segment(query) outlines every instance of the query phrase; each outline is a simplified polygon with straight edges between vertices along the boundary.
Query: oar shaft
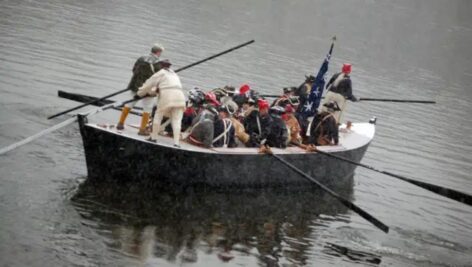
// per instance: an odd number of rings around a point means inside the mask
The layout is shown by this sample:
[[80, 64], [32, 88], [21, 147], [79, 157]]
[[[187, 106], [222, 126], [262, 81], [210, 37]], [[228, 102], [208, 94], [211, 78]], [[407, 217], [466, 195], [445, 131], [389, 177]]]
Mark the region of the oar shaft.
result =
[[373, 101], [384, 102], [388, 102], [407, 103], [412, 103], [429, 104], [436, 104], [436, 102], [435, 101], [423, 100], [411, 100], [393, 99], [389, 99], [371, 98], [362, 98], [364, 97], [360, 98], [359, 97], [358, 101]]
[[349, 159], [319, 150], [317, 150], [317, 153], [343, 161], [359, 166], [369, 169], [373, 171], [387, 175], [410, 183], [423, 188], [432, 192], [468, 205], [472, 206], [472, 196], [468, 194], [452, 189], [432, 184], [424, 182], [419, 181], [396, 174], [386, 171], [380, 170], [368, 165], [361, 163], [355, 162]]
[[[435, 101], [423, 100], [408, 100], [394, 99], [390, 99], [372, 98], [359, 98], [358, 101], [366, 101], [389, 102], [406, 103], [410, 103], [429, 104], [436, 104], [436, 102]], [[273, 98], [277, 98], [281, 96], [282, 95], [265, 94], [261, 94], [262, 97]]]
[[13, 144], [10, 145], [1, 149], [0, 150], [0, 155], [4, 154], [12, 150], [31, 142], [40, 137], [59, 129], [64, 127], [76, 121], [77, 121], [77, 117], [73, 117], [66, 120], [64, 121], [51, 127], [33, 135]]
[[[68, 119], [64, 121], [42, 131], [15, 143], [8, 146], [0, 149], [0, 155], [4, 154], [12, 150], [31, 142], [47, 134], [57, 130], [77, 121], [77, 116]], [[124, 101], [120, 103], [111, 103], [101, 107], [92, 110], [87, 112], [86, 115], [92, 115], [108, 109], [119, 107], [130, 102], [135, 101], [135, 99], [129, 99], [131, 100]]]
[[177, 72], [178, 72], [194, 66], [202, 63], [212, 59], [228, 53], [240, 48], [241, 48], [255, 42], [255, 40], [252, 40], [224, 51], [209, 57], [196, 62], [178, 69], [174, 71]]
[[[242, 44], [226, 50], [224, 51], [209, 57], [196, 62], [175, 70], [175, 72], [179, 72], [181, 71], [202, 63], [212, 59], [230, 52], [240, 48], [248, 45], [254, 42], [254, 40], [252, 40]], [[131, 89], [126, 88], [119, 91], [100, 98], [78, 106], [56, 114], [48, 117], [47, 119], [51, 119], [75, 110], [79, 109], [88, 105], [91, 105], [98, 102], [127, 91]]]
[[389, 227], [365, 211], [356, 205], [342, 197], [325, 186], [315, 179], [299, 169], [279, 156], [274, 154], [270, 154], [285, 165], [305, 178], [319, 186], [323, 190], [328, 193], [339, 201], [348, 208], [352, 210], [368, 221], [370, 222], [380, 229], [386, 233], [389, 231]]

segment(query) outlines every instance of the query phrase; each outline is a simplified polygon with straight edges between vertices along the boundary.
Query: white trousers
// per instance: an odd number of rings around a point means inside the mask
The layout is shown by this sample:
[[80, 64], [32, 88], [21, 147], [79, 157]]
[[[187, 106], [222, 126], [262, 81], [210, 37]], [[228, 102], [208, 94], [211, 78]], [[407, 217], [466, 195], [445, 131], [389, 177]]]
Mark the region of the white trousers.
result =
[[325, 96], [323, 103], [321, 107], [321, 111], [327, 111], [327, 108], [323, 105], [326, 103], [333, 101], [337, 103], [340, 110], [333, 113], [333, 115], [338, 123], [340, 123], [343, 118], [343, 114], [346, 109], [347, 105], [347, 101], [345, 97], [343, 95], [329, 91], [327, 92]]
[[[143, 108], [143, 112], [151, 113], [152, 109], [156, 102], [155, 99], [155, 97], [146, 97], [140, 100], [131, 102], [126, 104], [125, 106], [131, 108], [132, 110], [137, 103], [137, 102], [141, 101]], [[133, 97], [137, 94], [136, 93], [132, 91], [130, 91], [130, 96]]]
[[173, 108], [172, 107], [164, 110], [157, 109], [153, 123], [153, 126], [151, 136], [152, 139], [157, 140], [158, 134], [160, 131], [161, 124], [164, 114], [169, 115], [170, 117], [173, 134], [174, 142], [175, 146], [180, 144], [180, 140], [181, 124], [183, 116], [184, 109], [180, 107]]

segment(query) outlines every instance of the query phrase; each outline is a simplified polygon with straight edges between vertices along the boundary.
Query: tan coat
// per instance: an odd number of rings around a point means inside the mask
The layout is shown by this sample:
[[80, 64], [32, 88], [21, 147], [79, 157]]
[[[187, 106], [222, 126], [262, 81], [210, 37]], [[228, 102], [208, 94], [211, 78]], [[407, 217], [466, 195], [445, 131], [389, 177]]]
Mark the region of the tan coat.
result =
[[158, 94], [158, 99], [157, 103], [158, 111], [164, 112], [164, 115], [169, 112], [171, 108], [178, 108], [184, 110], [185, 108], [185, 98], [180, 80], [178, 76], [174, 71], [170, 69], [164, 68], [159, 71], [150, 77], [139, 89], [137, 94], [142, 97], [148, 95], [154, 95]]
[[237, 119], [233, 117], [231, 118], [230, 118], [233, 124], [233, 126], [235, 129], [235, 134], [238, 139], [244, 144], [248, 142], [249, 140], [249, 136], [245, 131], [244, 125]]
[[289, 117], [290, 118], [286, 121], [285, 122], [288, 129], [289, 129], [290, 135], [289, 140], [290, 138], [290, 142], [297, 143], [301, 143], [302, 140], [300, 134], [301, 127], [300, 126], [297, 119], [296, 118], [293, 114], [290, 114]]

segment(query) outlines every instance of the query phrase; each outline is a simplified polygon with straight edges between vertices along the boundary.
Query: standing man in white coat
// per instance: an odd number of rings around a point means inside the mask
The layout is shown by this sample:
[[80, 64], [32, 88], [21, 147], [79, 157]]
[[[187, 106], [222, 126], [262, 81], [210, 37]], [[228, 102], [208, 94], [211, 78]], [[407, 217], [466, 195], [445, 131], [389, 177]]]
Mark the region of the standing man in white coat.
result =
[[141, 97], [158, 95], [157, 105], [157, 109], [153, 124], [151, 136], [148, 141], [156, 141], [160, 128], [163, 117], [165, 116], [170, 118], [173, 132], [174, 142], [174, 146], [180, 147], [180, 139], [181, 125], [183, 114], [185, 107], [185, 97], [182, 88], [181, 82], [177, 74], [170, 68], [171, 64], [169, 60], [163, 60], [159, 62], [161, 69], [149, 78], [138, 90], [137, 95]]

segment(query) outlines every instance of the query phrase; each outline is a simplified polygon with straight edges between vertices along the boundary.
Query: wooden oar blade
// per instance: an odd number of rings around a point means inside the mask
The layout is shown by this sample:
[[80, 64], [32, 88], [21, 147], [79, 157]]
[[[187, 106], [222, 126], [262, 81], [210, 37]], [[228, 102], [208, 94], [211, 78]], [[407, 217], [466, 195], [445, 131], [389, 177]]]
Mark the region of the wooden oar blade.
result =
[[81, 108], [86, 106], [89, 105], [93, 104], [97, 102], [102, 101], [106, 99], [119, 94], [123, 92], [128, 91], [128, 89], [123, 89], [121, 90], [116, 92], [100, 98], [83, 104], [69, 109], [53, 115], [48, 117], [47, 119], [51, 119], [67, 113]]
[[388, 233], [389, 231], [389, 227], [359, 207], [353, 203], [345, 199], [340, 197], [338, 200], [342, 202], [345, 206], [349, 207], [352, 210], [365, 219], [370, 222], [378, 228], [382, 230], [383, 232]]
[[[59, 97], [79, 102], [85, 103], [99, 99], [98, 97], [72, 93], [60, 90], [59, 89], [58, 94]], [[92, 104], [90, 105], [98, 106], [100, 107], [106, 105], [113, 103], [114, 103], [114, 101], [106, 99]], [[128, 112], [133, 115], [142, 116], [142, 113], [134, 110], [142, 110], [142, 107], [138, 107], [134, 106], [132, 110]], [[122, 108], [118, 107], [113, 107], [111, 108], [118, 111], [122, 111]]]
[[317, 150], [317, 153], [341, 160], [359, 166], [384, 174], [394, 177], [418, 186], [430, 191], [465, 204], [472, 206], [472, 196], [468, 194], [452, 189], [416, 180], [395, 174], [387, 171], [379, 170], [371, 166], [365, 164], [352, 161], [352, 160], [328, 153], [323, 151]]
[[435, 193], [443, 196], [450, 199], [472, 206], [472, 196], [462, 192], [452, 189], [432, 184], [415, 180], [398, 175], [385, 171], [382, 172], [386, 174], [397, 178], [398, 178], [402, 180], [418, 186]]
[[99, 97], [95, 97], [81, 94], [67, 92], [60, 90], [58, 92], [58, 97], [59, 97], [79, 102], [83, 103], [94, 102], [90, 105], [98, 106], [102, 106], [108, 104], [113, 103], [114, 101], [106, 99], [99, 101]]
[[389, 227], [356, 205], [355, 204], [340, 196], [322, 184], [317, 180], [299, 169], [290, 163], [286, 161], [280, 157], [274, 154], [269, 154], [271, 155], [288, 167], [302, 176], [308, 180], [313, 182], [326, 192], [335, 198], [348, 208], [355, 212], [362, 217], [384, 232], [388, 234]]

